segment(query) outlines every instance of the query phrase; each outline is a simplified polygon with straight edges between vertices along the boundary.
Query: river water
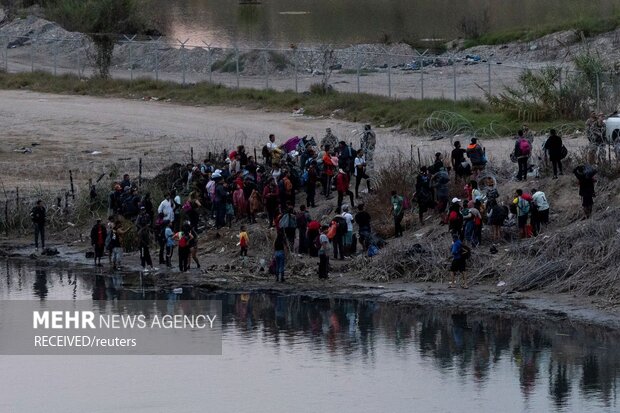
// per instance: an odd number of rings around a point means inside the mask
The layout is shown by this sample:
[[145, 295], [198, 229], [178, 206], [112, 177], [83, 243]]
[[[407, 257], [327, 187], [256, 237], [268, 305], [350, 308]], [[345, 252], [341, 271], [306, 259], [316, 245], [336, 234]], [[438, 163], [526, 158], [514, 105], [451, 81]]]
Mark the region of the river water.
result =
[[183, 41], [189, 38], [191, 44], [202, 46], [204, 41], [218, 45], [231, 45], [236, 38], [241, 42], [256, 44], [263, 42], [271, 42], [275, 45], [286, 45], [299, 42], [308, 43], [327, 42], [341, 45], [349, 43], [409, 40], [417, 40], [423, 38], [438, 38], [450, 40], [461, 34], [460, 26], [465, 21], [470, 29], [476, 24], [483, 30], [495, 31], [522, 28], [534, 28], [542, 25], [585, 17], [611, 15], [618, 6], [617, 0], [372, 0], [260, 0], [260, 5], [243, 5], [237, 0], [150, 0], [155, 2], [154, 13], [166, 22], [168, 35]]
[[[371, 300], [321, 299], [293, 295], [263, 294], [215, 294], [185, 288], [177, 298], [223, 300], [223, 356], [0, 356], [3, 372], [0, 376], [0, 412], [197, 412], [207, 411], [240, 412], [556, 412], [620, 412], [620, 354], [618, 332], [518, 320], [506, 317], [469, 314], [450, 309], [388, 304]], [[146, 289], [136, 275], [113, 278], [92, 273], [90, 269], [66, 268], [50, 269], [0, 260], [0, 300], [58, 300], [171, 299], [171, 292]]]

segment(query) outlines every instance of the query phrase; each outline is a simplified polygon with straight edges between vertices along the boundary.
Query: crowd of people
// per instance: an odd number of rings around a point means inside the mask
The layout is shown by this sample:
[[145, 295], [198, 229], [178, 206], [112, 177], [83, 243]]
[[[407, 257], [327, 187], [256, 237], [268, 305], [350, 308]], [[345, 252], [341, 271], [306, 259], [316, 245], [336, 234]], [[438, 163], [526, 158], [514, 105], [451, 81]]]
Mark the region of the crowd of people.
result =
[[[311, 137], [291, 138], [280, 144], [271, 134], [261, 151], [262, 162], [247, 152], [243, 145], [215, 160], [207, 159], [200, 163], [187, 165], [183, 170], [180, 187], [170, 190], [156, 208], [149, 193], [142, 194], [127, 173], [108, 195], [109, 218], [105, 225], [99, 218], [90, 233], [95, 265], [102, 266], [101, 259], [107, 254], [112, 268], [120, 268], [123, 257], [123, 239], [130, 229], [123, 222], [133, 221], [143, 270], [147, 272], [155, 270], [150, 247], [157, 244], [159, 265], [171, 268], [176, 250], [179, 272], [188, 271], [193, 263], [199, 269], [198, 241], [208, 227], [212, 226], [216, 232], [225, 227], [239, 226], [239, 255], [246, 258], [251, 250], [251, 233], [248, 226], [257, 223], [258, 216], [265, 217], [267, 226], [275, 231], [272, 258], [267, 269], [280, 281], [284, 281], [287, 256], [294, 254], [318, 257], [318, 277], [328, 278], [331, 258], [343, 261], [360, 249], [369, 256], [377, 254], [381, 240], [372, 233], [370, 216], [363, 202], [364, 194], [373, 192], [374, 158], [377, 137], [369, 124], [360, 136], [359, 148], [355, 149], [353, 143], [338, 139], [329, 128], [319, 144]], [[509, 202], [501, 202], [496, 179], [485, 170], [488, 162], [485, 148], [473, 137], [465, 149], [457, 140], [447, 163], [440, 152], [436, 153], [432, 165], [420, 167], [414, 188], [394, 188], [389, 199], [394, 225], [394, 237], [404, 234], [403, 219], [406, 212], [414, 208], [406, 194], [413, 192], [411, 199], [416, 203], [420, 225], [425, 225], [425, 214], [433, 210], [440, 223], [446, 225], [452, 236], [451, 257], [452, 286], [456, 285], [456, 276], [462, 276], [462, 287], [468, 287], [465, 276], [466, 262], [472, 250], [483, 243], [483, 225], [491, 226], [490, 241], [496, 242], [503, 238], [502, 228], [511, 217], [521, 238], [538, 235], [549, 221], [550, 206], [545, 193], [537, 188], [517, 189]], [[526, 182], [530, 173], [534, 136], [525, 125], [516, 135], [511, 158], [518, 164], [517, 181]], [[596, 169], [587, 165], [576, 169], [585, 216], [590, 217], [592, 210]], [[563, 174], [562, 162], [567, 152], [560, 136], [552, 129], [542, 147], [551, 161], [554, 179]], [[39, 237], [44, 248], [45, 207], [39, 202], [32, 212], [37, 249]], [[335, 216], [320, 216], [316, 213], [317, 197], [332, 199], [336, 192]], [[359, 192], [363, 182], [367, 190]]]

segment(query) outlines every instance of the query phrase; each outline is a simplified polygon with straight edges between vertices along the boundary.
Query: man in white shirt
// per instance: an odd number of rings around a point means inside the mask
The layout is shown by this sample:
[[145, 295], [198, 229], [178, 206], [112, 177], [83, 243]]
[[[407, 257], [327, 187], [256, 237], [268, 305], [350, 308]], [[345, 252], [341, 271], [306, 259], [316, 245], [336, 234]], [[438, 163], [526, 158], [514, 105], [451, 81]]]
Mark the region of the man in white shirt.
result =
[[357, 155], [354, 161], [355, 190], [355, 195], [356, 199], [359, 199], [359, 187], [362, 179], [366, 179], [367, 188], [369, 193], [371, 193], [369, 176], [366, 173], [366, 162], [363, 150], [359, 149]]
[[353, 227], [353, 222], [354, 220], [352, 215], [349, 211], [349, 205], [342, 205], [342, 212], [341, 216], [345, 219], [347, 226], [347, 232], [343, 238], [343, 244], [348, 251], [352, 243]]
[[269, 135], [269, 140], [265, 146], [263, 150], [263, 154], [265, 158], [265, 164], [271, 166], [272, 164], [273, 153], [278, 147], [278, 146], [275, 142], [275, 137], [274, 133]]
[[550, 207], [546, 197], [545, 193], [541, 191], [536, 189], [532, 189], [532, 227], [534, 236], [540, 234], [541, 224], [548, 224], [549, 220], [549, 215]]
[[164, 215], [164, 219], [170, 222], [174, 222], [174, 211], [171, 198], [171, 194], [169, 193], [168, 193], [165, 198], [160, 204], [158, 208], [158, 213], [163, 213]]

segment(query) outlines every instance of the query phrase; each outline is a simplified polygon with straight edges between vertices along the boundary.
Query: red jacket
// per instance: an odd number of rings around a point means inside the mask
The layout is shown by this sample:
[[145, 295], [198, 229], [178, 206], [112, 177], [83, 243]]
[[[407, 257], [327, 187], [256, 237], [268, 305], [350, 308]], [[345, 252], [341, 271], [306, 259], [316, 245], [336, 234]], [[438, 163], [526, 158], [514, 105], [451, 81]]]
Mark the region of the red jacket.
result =
[[339, 173], [336, 178], [336, 188], [338, 192], [344, 192], [348, 191], [349, 187], [350, 180], [349, 176], [345, 173]]

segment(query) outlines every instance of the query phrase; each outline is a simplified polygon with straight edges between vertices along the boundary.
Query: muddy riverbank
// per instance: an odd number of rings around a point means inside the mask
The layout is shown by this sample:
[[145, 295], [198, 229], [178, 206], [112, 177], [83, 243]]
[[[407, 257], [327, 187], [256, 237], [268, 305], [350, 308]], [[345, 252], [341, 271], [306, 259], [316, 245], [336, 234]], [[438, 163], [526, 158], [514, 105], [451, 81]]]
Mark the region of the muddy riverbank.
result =
[[[357, 273], [347, 272], [346, 266], [336, 263], [328, 280], [319, 280], [314, 273], [291, 270], [285, 283], [276, 283], [271, 275], [254, 269], [242, 270], [234, 264], [213, 266], [203, 260], [203, 268], [181, 273], [174, 269], [168, 270], [162, 268], [153, 273], [142, 273], [137, 253], [125, 253], [123, 270], [114, 272], [106, 265], [97, 268], [85, 256], [85, 246], [80, 245], [66, 246], [51, 246], [59, 251], [58, 255], [49, 257], [37, 253], [25, 242], [8, 242], [3, 239], [0, 243], [0, 259], [20, 265], [46, 267], [50, 269], [71, 267], [77, 274], [85, 276], [123, 277], [123, 286], [130, 288], [145, 288], [154, 291], [170, 291], [183, 287], [214, 292], [274, 292], [286, 295], [302, 295], [319, 298], [340, 298], [367, 299], [398, 304], [445, 307], [470, 313], [508, 316], [512, 318], [533, 321], [549, 321], [574, 325], [594, 326], [612, 330], [620, 330], [620, 313], [618, 308], [597, 297], [579, 297], [568, 294], [548, 294], [536, 291], [504, 293], [492, 283], [478, 283], [467, 290], [449, 289], [447, 283], [393, 281], [384, 283], [364, 282]], [[319, 265], [315, 260], [308, 260], [307, 266]]]

